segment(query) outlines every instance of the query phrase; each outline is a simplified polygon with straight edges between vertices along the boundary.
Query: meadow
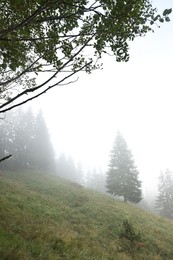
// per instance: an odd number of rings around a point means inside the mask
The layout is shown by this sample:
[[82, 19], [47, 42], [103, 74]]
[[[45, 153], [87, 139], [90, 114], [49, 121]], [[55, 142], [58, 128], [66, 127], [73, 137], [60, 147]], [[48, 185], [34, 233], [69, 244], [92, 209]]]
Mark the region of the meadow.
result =
[[70, 260], [74, 259], [85, 260], [107, 260], [126, 260], [130, 259], [157, 260], [169, 260], [173, 259], [173, 222], [169, 220], [147, 212], [132, 205], [118, 201], [110, 197], [85, 188], [78, 184], [66, 181], [55, 175], [49, 173], [32, 171], [8, 172], [3, 171], [0, 177], [0, 259], [5, 260], [26, 260], [35, 259], [46, 260], [63, 259]]

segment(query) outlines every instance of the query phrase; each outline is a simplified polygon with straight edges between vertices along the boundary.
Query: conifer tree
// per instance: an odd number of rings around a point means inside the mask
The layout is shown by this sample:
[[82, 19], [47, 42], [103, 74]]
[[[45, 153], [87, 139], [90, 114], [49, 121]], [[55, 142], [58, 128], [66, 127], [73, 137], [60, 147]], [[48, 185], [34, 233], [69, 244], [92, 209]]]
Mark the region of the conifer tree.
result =
[[43, 116], [42, 111], [41, 111], [36, 115], [35, 122], [34, 137], [33, 141], [33, 145], [32, 150], [33, 148], [33, 153], [34, 157], [33, 158], [34, 162], [34, 166], [39, 170], [43, 170], [54, 171], [55, 169], [55, 162], [53, 145], [52, 145], [49, 133], [45, 120]]
[[132, 203], [138, 203], [142, 198], [141, 186], [141, 182], [139, 181], [138, 176], [139, 173], [136, 167], [130, 150], [128, 149], [126, 141], [123, 138], [119, 132], [118, 132], [113, 149], [111, 152], [110, 157], [110, 162], [107, 174], [106, 183], [107, 192], [115, 196], [122, 197], [126, 203], [128, 201]]
[[1, 158], [6, 155], [12, 154], [12, 158], [4, 162], [1, 168], [6, 169], [18, 170], [19, 169], [32, 169], [50, 171], [55, 171], [55, 164], [53, 146], [52, 146], [48, 130], [41, 111], [36, 117], [33, 113], [31, 109], [24, 111], [20, 109], [16, 109], [7, 114], [6, 121], [2, 121], [0, 125], [0, 130], [1, 134], [0, 139], [0, 152]]
[[[8, 147], [7, 146], [8, 140], [9, 130], [7, 122], [3, 120], [0, 120], [0, 160], [4, 158], [10, 154], [9, 151]], [[3, 163], [0, 162], [0, 167], [1, 169], [4, 168], [5, 163], [6, 165], [6, 160], [2, 161]]]
[[9, 160], [3, 162], [3, 165], [1, 165], [1, 168], [6, 169], [6, 168], [9, 169], [14, 168], [14, 163], [16, 167], [17, 162], [17, 158], [18, 150], [19, 150], [17, 145], [16, 138], [16, 133], [18, 129], [19, 123], [18, 125], [19, 120], [22, 115], [22, 113], [20, 109], [16, 109], [18, 110], [14, 110], [9, 113], [6, 114], [5, 120], [2, 120], [0, 124], [0, 134], [1, 132], [0, 139], [0, 146], [1, 154], [5, 155], [12, 154], [12, 158]]
[[16, 109], [18, 110], [16, 111], [18, 115], [15, 121], [14, 122], [14, 117], [12, 123], [14, 126], [14, 139], [12, 145], [14, 150], [13, 155], [14, 153], [13, 157], [15, 158], [15, 168], [17, 167], [25, 169], [28, 168], [32, 168], [33, 154], [33, 140], [35, 136], [35, 117], [33, 113], [31, 108], [27, 109], [29, 110], [24, 111], [20, 109]]
[[159, 177], [158, 191], [158, 195], [156, 199], [156, 208], [160, 215], [168, 218], [173, 219], [173, 176], [172, 172], [168, 169], [163, 173], [162, 171]]

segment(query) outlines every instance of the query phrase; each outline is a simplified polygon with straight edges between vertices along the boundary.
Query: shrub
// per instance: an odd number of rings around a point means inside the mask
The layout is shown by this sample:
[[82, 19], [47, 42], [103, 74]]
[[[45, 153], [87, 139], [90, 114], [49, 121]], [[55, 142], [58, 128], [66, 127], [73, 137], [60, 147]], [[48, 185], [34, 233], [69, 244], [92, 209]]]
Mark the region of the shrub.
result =
[[134, 254], [135, 249], [137, 249], [137, 245], [141, 242], [141, 235], [140, 231], [135, 231], [134, 226], [126, 219], [124, 220], [123, 221], [123, 226], [121, 231], [119, 235], [121, 244], [121, 248], [123, 251], [127, 251], [131, 254]]

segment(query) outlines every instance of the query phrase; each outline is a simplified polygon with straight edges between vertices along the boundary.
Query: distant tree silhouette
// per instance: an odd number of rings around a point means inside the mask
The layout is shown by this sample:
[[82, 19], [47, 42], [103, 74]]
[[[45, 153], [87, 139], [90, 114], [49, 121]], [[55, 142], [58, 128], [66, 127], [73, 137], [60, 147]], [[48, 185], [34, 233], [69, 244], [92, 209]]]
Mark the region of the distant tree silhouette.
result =
[[77, 182], [80, 184], [85, 185], [85, 180], [84, 171], [82, 165], [83, 164], [79, 161], [77, 164], [77, 169], [76, 167], [77, 175]]
[[100, 168], [100, 170], [93, 169], [92, 171], [90, 170], [88, 170], [87, 175], [87, 179], [86, 186], [95, 190], [102, 193], [106, 193], [105, 184], [105, 175]]
[[156, 200], [156, 208], [160, 215], [168, 218], [173, 219], [173, 174], [168, 168], [165, 172], [161, 172], [160, 177], [159, 175], [158, 193]]
[[77, 171], [75, 164], [72, 157], [67, 157], [62, 153], [58, 159], [57, 158], [56, 167], [57, 174], [61, 177], [69, 180], [75, 182], [79, 182]]
[[123, 138], [119, 132], [118, 132], [113, 149], [111, 152], [110, 157], [110, 161], [109, 168], [107, 173], [106, 184], [107, 192], [115, 196], [118, 196], [123, 198], [125, 202], [138, 203], [142, 198], [141, 186], [141, 182], [138, 179], [138, 174], [139, 174], [133, 160], [131, 152], [128, 148], [126, 142]]
[[50, 138], [49, 132], [44, 119], [42, 112], [41, 111], [36, 115], [35, 122], [34, 134], [33, 143], [33, 150], [34, 158], [33, 156], [34, 162], [34, 164], [37, 169], [45, 170], [49, 170], [54, 171], [55, 169], [55, 163], [54, 152], [52, 144]]
[[32, 168], [33, 148], [33, 139], [35, 135], [35, 117], [31, 109], [29, 109], [26, 111], [18, 110], [18, 115], [15, 121], [13, 119], [12, 123], [14, 124], [14, 139], [12, 145], [12, 146], [14, 150], [14, 157], [15, 161], [14, 164], [16, 164], [12, 167], [23, 168]]
[[[5, 126], [4, 121], [5, 120], [0, 120], [0, 160], [1, 158], [3, 162], [4, 161], [6, 161], [2, 159], [4, 158], [7, 156], [8, 156], [8, 152], [6, 148], [6, 133], [5, 135], [6, 130], [4, 126]], [[1, 167], [2, 167], [2, 163], [0, 166]]]
[[2, 158], [3, 153], [5, 155], [12, 154], [12, 158], [8, 161], [4, 162], [1, 168], [10, 169], [24, 169], [51, 170], [55, 169], [54, 153], [53, 149], [46, 124], [41, 113], [35, 116], [31, 109], [24, 111], [20, 109], [16, 109], [7, 114], [7, 118], [5, 122], [1, 122], [0, 127], [1, 134], [0, 139], [0, 143], [1, 147], [0, 152]]
[[16, 159], [16, 149], [17, 149], [14, 145], [14, 141], [16, 137], [16, 124], [17, 124], [20, 113], [20, 109], [16, 110], [14, 110], [9, 114], [8, 112], [5, 118], [5, 120], [1, 120], [0, 123], [0, 134], [1, 132], [0, 139], [0, 153], [2, 158], [2, 154], [3, 155], [7, 156], [9, 154], [13, 154], [13, 155], [12, 159], [5, 161], [1, 164], [0, 165], [1, 168], [9, 168], [13, 166], [13, 163]]

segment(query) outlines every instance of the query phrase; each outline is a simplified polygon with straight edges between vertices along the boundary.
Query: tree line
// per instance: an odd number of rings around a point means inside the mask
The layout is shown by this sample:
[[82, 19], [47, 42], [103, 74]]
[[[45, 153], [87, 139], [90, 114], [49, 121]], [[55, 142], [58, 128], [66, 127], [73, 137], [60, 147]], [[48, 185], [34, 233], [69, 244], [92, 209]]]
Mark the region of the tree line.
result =
[[[114, 199], [122, 200], [125, 202], [136, 204], [148, 210], [147, 204], [147, 200], [143, 198], [142, 189], [142, 183], [139, 179], [139, 172], [135, 163], [132, 153], [123, 137], [120, 132], [118, 132], [114, 142], [113, 147], [110, 153], [110, 159], [108, 167], [106, 174], [101, 171], [93, 170], [88, 170], [85, 175], [80, 165], [76, 168], [72, 158], [67, 158], [62, 154], [57, 161], [57, 171], [58, 175], [64, 178], [80, 183], [87, 187], [106, 194], [108, 193], [116, 198]], [[166, 171], [162, 171], [158, 179], [158, 190], [155, 196], [154, 210], [159, 214], [164, 217], [171, 219], [173, 219], [173, 173], [168, 168]]]
[[[160, 15], [150, 0], [136, 1], [115, 1], [99, 0], [94, 2], [85, 0], [77, 1], [42, 1], [15, 1], [8, 0], [0, 2], [0, 18], [1, 22], [0, 37], [0, 73], [1, 77], [0, 88], [0, 113], [4, 113], [41, 95], [49, 90], [62, 84], [67, 84], [74, 81], [73, 76], [82, 71], [89, 73], [93, 70], [102, 67], [98, 60], [105, 54], [113, 54], [117, 62], [129, 60], [129, 42], [139, 36], [143, 36], [153, 30], [153, 24], [158, 27], [158, 23], [169, 22], [172, 9], [165, 9]], [[35, 115], [30, 111], [14, 110], [0, 121], [0, 167], [6, 169], [19, 169], [54, 170], [57, 166], [61, 175], [62, 162], [60, 157], [56, 167], [55, 156], [48, 131], [42, 114]], [[121, 198], [126, 202], [139, 203], [142, 198], [141, 181], [131, 153], [124, 139], [118, 135], [111, 156], [109, 167], [106, 176], [106, 188], [108, 193]], [[172, 203], [172, 177], [167, 173], [160, 175], [159, 194], [157, 201], [157, 206], [161, 213], [165, 212], [167, 205]], [[64, 160], [63, 167], [64, 176], [68, 175], [67, 165], [71, 165], [71, 179], [75, 179], [73, 169], [72, 162]], [[47, 75], [46, 79], [37, 85], [37, 76]]]
[[[25, 110], [21, 108], [17, 108], [5, 114], [7, 115], [0, 121], [0, 158], [2, 158], [0, 165], [0, 170], [35, 170], [52, 172], [56, 172], [58, 176], [69, 180], [75, 182], [86, 185], [88, 187], [96, 188], [100, 185], [96, 185], [97, 181], [95, 180], [95, 184], [91, 183], [91, 179], [87, 178], [85, 173], [80, 162], [76, 165], [72, 157], [61, 154], [57, 157], [54, 149], [46, 123], [42, 111], [34, 114], [31, 108]], [[93, 172], [89, 172], [91, 173], [87, 176], [91, 176]]]
[[[142, 184], [139, 178], [139, 173], [135, 164], [131, 151], [129, 150], [126, 142], [119, 132], [116, 137], [114, 145], [112, 150], [110, 154], [110, 161], [106, 175], [106, 184], [107, 192], [121, 199], [122, 198], [125, 202], [129, 201], [131, 203], [135, 203], [135, 204], [139, 203], [142, 199]], [[155, 208], [158, 213], [162, 216], [166, 217], [173, 220], [173, 173], [168, 169], [165, 171], [160, 173], [158, 187], [158, 193], [155, 200]]]
[[[139, 171], [138, 171], [130, 149], [129, 149], [125, 140], [119, 132], [118, 132], [112, 149], [110, 153], [110, 160], [106, 174], [105, 174], [100, 170], [89, 170], [85, 174], [80, 163], [76, 166], [72, 157], [66, 157], [63, 153], [56, 159], [55, 154], [47, 126], [43, 115], [41, 111], [34, 114], [30, 108], [27, 110], [23, 110], [20, 108], [7, 113], [5, 119], [0, 121], [0, 158], [12, 155], [9, 159], [1, 162], [0, 169], [5, 170], [35, 170], [52, 172], [56, 172], [61, 177], [93, 189], [103, 193], [108, 193], [112, 195], [117, 199], [124, 200], [124, 202], [128, 202], [138, 204], [142, 201], [142, 183], [139, 179]], [[161, 172], [159, 178], [158, 191], [158, 195], [156, 196], [155, 207], [159, 214], [168, 218], [173, 219], [173, 174], [168, 168], [165, 172]]]
[[160, 215], [166, 217], [170, 219], [173, 219], [173, 173], [171, 170], [167, 169], [165, 171], [161, 171], [159, 178], [158, 190], [158, 194], [156, 198], [156, 203], [155, 205], [157, 210]]
[[54, 151], [46, 124], [43, 115], [41, 111], [36, 114], [33, 113], [31, 109], [25, 110], [19, 109], [15, 109], [6, 115], [5, 119], [0, 121], [0, 158], [4, 158], [10, 154], [12, 156], [8, 160], [4, 160], [0, 165], [1, 169], [13, 170], [24, 169], [46, 170], [51, 171], [55, 169], [55, 158]]

